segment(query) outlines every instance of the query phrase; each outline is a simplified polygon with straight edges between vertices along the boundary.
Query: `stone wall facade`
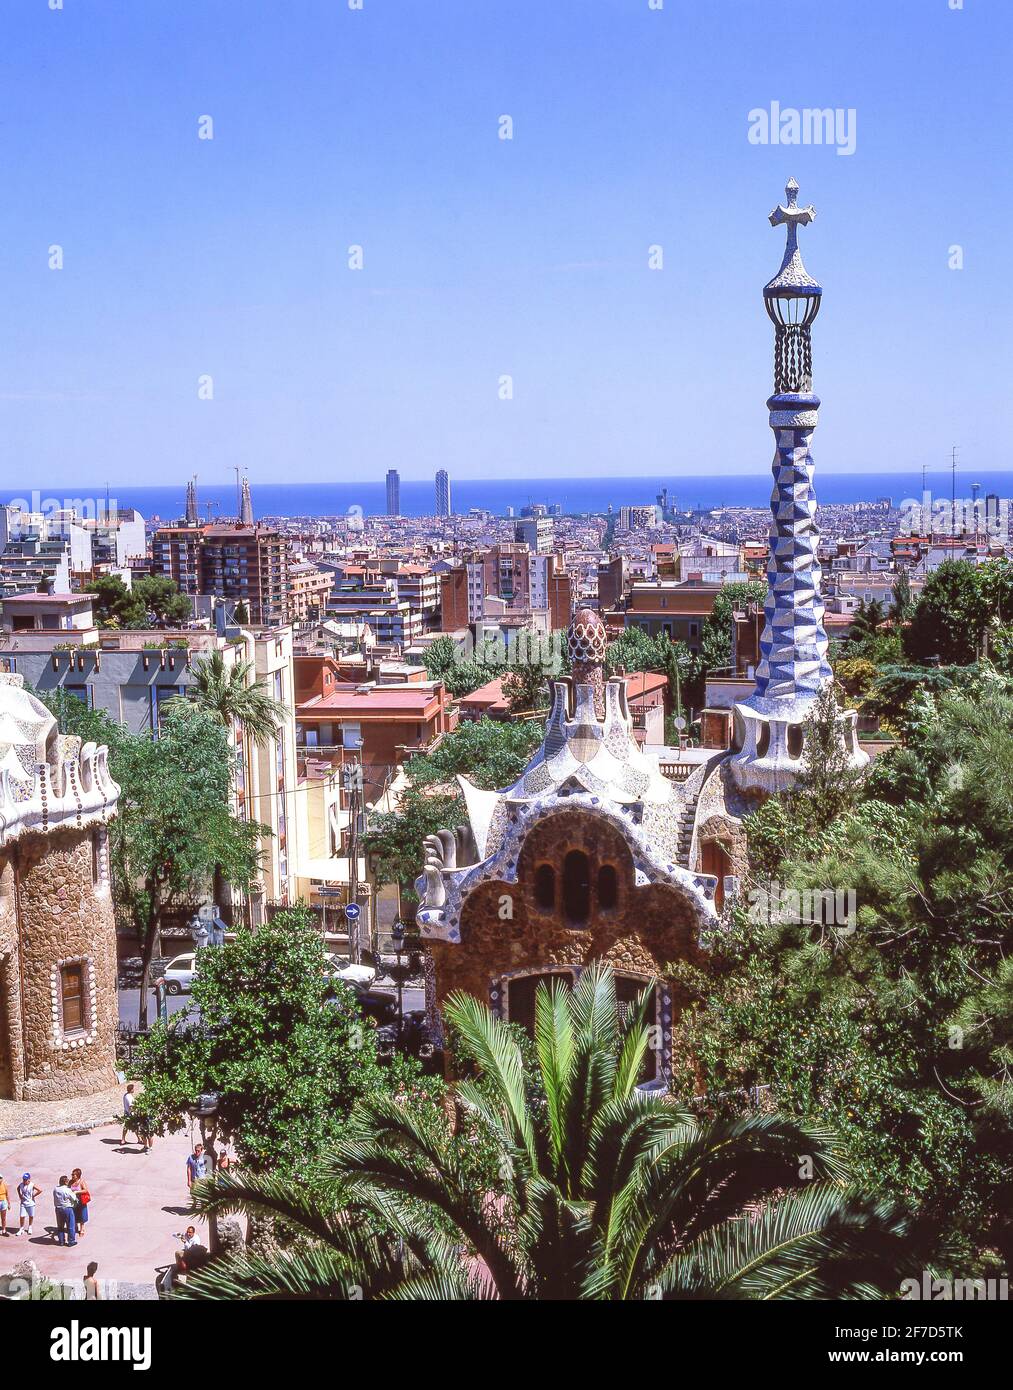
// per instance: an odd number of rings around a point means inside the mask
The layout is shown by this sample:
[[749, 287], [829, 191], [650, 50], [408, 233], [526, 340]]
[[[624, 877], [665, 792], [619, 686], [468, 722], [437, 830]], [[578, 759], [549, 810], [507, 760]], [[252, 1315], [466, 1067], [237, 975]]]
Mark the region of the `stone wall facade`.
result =
[[[668, 1072], [672, 1061], [667, 1052], [672, 1022], [686, 1001], [666, 973], [675, 962], [703, 965], [707, 955], [699, 940], [699, 925], [691, 902], [677, 889], [665, 884], [636, 885], [632, 854], [621, 834], [600, 818], [578, 810], [559, 809], [547, 815], [530, 830], [520, 853], [516, 884], [491, 879], [469, 893], [462, 910], [460, 943], [431, 942], [438, 1005], [453, 991], [463, 990], [489, 1004], [497, 1015], [510, 1020], [510, 983], [526, 976], [562, 970], [573, 975], [599, 959], [609, 963], [618, 976], [642, 982], [655, 978], [660, 982], [657, 1020], [662, 1032], [662, 1071]], [[586, 921], [574, 921], [567, 913], [564, 897], [565, 866], [571, 850], [585, 855], [588, 867], [588, 911]], [[614, 874], [614, 906], [603, 905], [601, 870]], [[548, 872], [553, 876], [552, 905], [548, 905]]]
[[[0, 1097], [31, 1101], [67, 1099], [115, 1085], [115, 1029], [117, 1020], [116, 943], [108, 864], [108, 833], [104, 826], [22, 836], [0, 852]], [[79, 968], [82, 992], [79, 1020], [65, 1020], [62, 970]]]

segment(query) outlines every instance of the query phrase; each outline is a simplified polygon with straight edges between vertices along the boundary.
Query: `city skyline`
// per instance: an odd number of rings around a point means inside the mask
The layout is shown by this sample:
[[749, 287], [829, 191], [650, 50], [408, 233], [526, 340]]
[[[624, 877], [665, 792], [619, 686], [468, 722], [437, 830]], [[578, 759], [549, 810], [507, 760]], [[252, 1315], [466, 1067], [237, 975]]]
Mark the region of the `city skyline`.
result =
[[[7, 471], [60, 487], [81, 476], [154, 482], [176, 471], [226, 479], [239, 464], [256, 483], [336, 477], [431, 479], [440, 465], [456, 477], [586, 477], [764, 473], [769, 464], [756, 403], [770, 357], [759, 291], [778, 263], [779, 243], [764, 221], [792, 175], [819, 209], [808, 257], [827, 289], [817, 367], [826, 398], [821, 473], [940, 467], [954, 441], [969, 471], [1001, 468], [1013, 441], [1002, 376], [987, 366], [1009, 352], [1004, 246], [1011, 194], [992, 176], [1005, 148], [1000, 71], [1013, 23], [1006, 11], [901, 3], [868, 17], [843, 4], [798, 3], [790, 20], [799, 63], [775, 77], [768, 59], [777, 26], [742, 0], [694, 10], [523, 5], [504, 18], [449, 0], [430, 15], [305, 3], [297, 23], [269, 14], [248, 26], [238, 5], [131, 8], [115, 1], [101, 11], [39, 9], [10, 19], [11, 50], [0, 65], [8, 95], [10, 179], [0, 223], [0, 271], [7, 285], [5, 331], [0, 348], [0, 446]], [[807, 121], [825, 109], [835, 118], [815, 145]], [[95, 83], [99, 56], [110, 77]]]

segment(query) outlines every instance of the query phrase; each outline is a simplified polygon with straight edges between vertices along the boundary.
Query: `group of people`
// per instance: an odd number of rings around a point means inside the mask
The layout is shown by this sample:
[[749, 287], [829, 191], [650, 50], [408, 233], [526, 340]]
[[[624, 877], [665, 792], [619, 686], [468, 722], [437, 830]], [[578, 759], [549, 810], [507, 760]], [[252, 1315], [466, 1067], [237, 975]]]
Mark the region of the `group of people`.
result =
[[[75, 1245], [84, 1234], [89, 1217], [91, 1194], [80, 1169], [75, 1167], [70, 1176], [62, 1175], [53, 1191], [53, 1196], [56, 1219], [56, 1237], [60, 1245]], [[19, 1208], [17, 1229], [8, 1230], [8, 1217], [13, 1218], [13, 1197], [4, 1177], [0, 1173], [0, 1235], [5, 1237], [9, 1235], [32, 1237], [37, 1201], [44, 1191], [33, 1179], [31, 1173], [25, 1172], [15, 1189]]]

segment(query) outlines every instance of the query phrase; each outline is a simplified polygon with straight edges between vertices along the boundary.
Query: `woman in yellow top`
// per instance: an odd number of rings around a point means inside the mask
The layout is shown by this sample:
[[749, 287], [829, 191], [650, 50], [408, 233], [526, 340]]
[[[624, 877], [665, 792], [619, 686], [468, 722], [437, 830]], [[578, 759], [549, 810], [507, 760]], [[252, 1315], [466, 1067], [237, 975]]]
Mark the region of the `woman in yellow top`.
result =
[[9, 1191], [1, 1173], [0, 1175], [0, 1231], [5, 1237], [7, 1233], [7, 1214], [11, 1207]]

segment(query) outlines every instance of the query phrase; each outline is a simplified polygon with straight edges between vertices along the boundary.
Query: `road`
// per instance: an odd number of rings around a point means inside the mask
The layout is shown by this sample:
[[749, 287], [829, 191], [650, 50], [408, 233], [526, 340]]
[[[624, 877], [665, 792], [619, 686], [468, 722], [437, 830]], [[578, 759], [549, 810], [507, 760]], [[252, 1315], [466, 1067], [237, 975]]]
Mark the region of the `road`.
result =
[[[140, 989], [120, 989], [118, 993], [119, 1007], [119, 1020], [121, 1025], [137, 1028], [140, 994]], [[404, 1009], [406, 1013], [425, 1008], [424, 990], [407, 987], [404, 992]], [[186, 1007], [190, 1001], [190, 994], [176, 996], [167, 996], [167, 1011], [171, 1015]], [[150, 991], [148, 1016], [150, 1024], [157, 1018], [157, 1000], [154, 990]], [[393, 993], [397, 993], [388, 981], [378, 987]]]
[[[122, 989], [118, 989], [119, 1021], [122, 1026], [137, 1027], [139, 1010], [140, 989]], [[167, 997], [167, 1008], [170, 1015], [184, 1008], [189, 1002], [189, 995]], [[148, 1020], [150, 1025], [157, 1017], [157, 999], [154, 989], [149, 994]]]

